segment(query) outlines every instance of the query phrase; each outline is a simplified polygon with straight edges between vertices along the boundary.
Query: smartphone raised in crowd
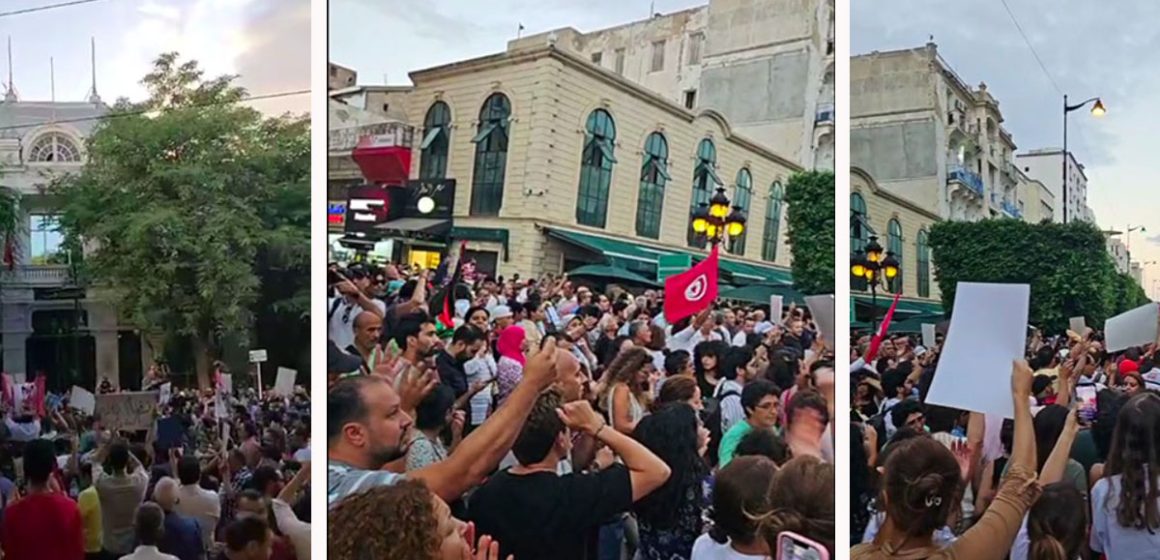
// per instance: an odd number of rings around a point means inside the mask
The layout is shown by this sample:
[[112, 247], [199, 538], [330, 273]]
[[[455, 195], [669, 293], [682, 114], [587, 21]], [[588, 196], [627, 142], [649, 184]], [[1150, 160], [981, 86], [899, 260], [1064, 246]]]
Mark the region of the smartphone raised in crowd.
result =
[[830, 560], [828, 550], [824, 546], [801, 535], [790, 531], [784, 531], [778, 534], [777, 543], [776, 560]]

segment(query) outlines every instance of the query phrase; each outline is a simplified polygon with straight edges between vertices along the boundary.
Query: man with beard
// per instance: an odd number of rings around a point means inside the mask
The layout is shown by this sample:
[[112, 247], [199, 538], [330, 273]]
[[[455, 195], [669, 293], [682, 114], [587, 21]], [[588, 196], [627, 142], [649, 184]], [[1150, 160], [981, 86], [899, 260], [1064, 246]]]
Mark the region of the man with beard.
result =
[[465, 438], [447, 459], [403, 475], [379, 469], [404, 457], [415, 408], [436, 384], [429, 374], [411, 372], [403, 374], [398, 392], [384, 379], [372, 376], [351, 377], [338, 381], [328, 394], [327, 414], [328, 464], [327, 500], [330, 507], [349, 495], [382, 485], [394, 484], [404, 478], [422, 480], [432, 492], [447, 502], [452, 502], [490, 473], [515, 442], [538, 395], [556, 380], [556, 348], [554, 339], [546, 342], [543, 349], [527, 361], [523, 378], [503, 405], [478, 428]]
[[485, 334], [475, 326], [468, 324], [456, 329], [449, 344], [436, 357], [436, 366], [441, 382], [452, 389], [456, 398], [463, 396], [469, 390], [464, 364], [478, 354], [486, 341]]
[[435, 325], [426, 313], [415, 313], [401, 318], [395, 331], [391, 334], [401, 353], [393, 371], [389, 375], [389, 379], [397, 385], [401, 378], [403, 373], [412, 368], [422, 368], [424, 360], [435, 353], [438, 342]]

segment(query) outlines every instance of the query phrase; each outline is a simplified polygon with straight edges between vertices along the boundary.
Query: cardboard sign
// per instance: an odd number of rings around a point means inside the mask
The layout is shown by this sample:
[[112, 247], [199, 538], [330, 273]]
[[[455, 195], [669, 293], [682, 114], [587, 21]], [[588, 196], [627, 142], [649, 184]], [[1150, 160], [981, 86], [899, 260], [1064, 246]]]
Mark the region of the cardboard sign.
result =
[[289, 368], [279, 367], [277, 373], [276, 382], [273, 389], [274, 393], [284, 396], [289, 396], [293, 395], [294, 387], [297, 375], [297, 371]]
[[249, 361], [252, 363], [259, 363], [267, 361], [268, 358], [266, 349], [258, 349], [254, 350], [249, 350]]
[[833, 294], [827, 295], [818, 295], [805, 297], [806, 303], [823, 339], [825, 347], [830, 350], [834, 350], [835, 328], [835, 303]]
[[1079, 317], [1075, 317], [1069, 318], [1069, 329], [1079, 335], [1082, 336], [1086, 335], [1087, 329], [1085, 318], [1081, 316]]
[[936, 325], [932, 324], [921, 324], [922, 334], [922, 345], [928, 349], [934, 348], [937, 344]]
[[69, 398], [70, 407], [84, 412], [89, 415], [93, 415], [95, 408], [95, 395], [91, 392], [83, 388], [74, 385], [71, 390]]
[[95, 414], [100, 417], [102, 424], [112, 429], [129, 430], [146, 430], [150, 428], [159, 393], [151, 390], [150, 392], [126, 392], [96, 395]]
[[1134, 346], [1141, 346], [1154, 342], [1157, 338], [1157, 319], [1160, 314], [1160, 304], [1152, 302], [1108, 319], [1104, 324], [1106, 350], [1110, 353], [1118, 352]]
[[1021, 284], [959, 283], [956, 292], [953, 315], [940, 360], [926, 400], [930, 404], [935, 404], [1009, 418], [1014, 416], [1010, 382], [1014, 361], [1023, 358], [1029, 310], [1030, 286]]

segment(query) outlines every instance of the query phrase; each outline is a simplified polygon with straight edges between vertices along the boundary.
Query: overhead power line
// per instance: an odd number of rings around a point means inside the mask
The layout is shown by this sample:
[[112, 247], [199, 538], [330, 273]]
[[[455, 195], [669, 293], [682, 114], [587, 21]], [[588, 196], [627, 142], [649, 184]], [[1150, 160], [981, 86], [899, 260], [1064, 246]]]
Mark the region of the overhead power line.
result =
[[45, 11], [54, 9], [74, 6], [98, 2], [104, 0], [74, 0], [70, 1], [47, 5], [38, 6], [5, 12], [0, 12], [0, 17], [4, 17], [13, 16]]
[[[73, 123], [143, 115], [154, 112], [154, 109], [144, 109], [134, 111], [94, 116], [65, 119], [57, 119], [34, 123], [11, 125], [0, 127], [0, 131], [7, 130], [31, 128], [44, 125], [55, 124]], [[256, 101], [288, 97], [312, 93], [310, 89], [258, 95], [247, 97], [238, 101], [205, 103], [192, 105], [186, 108], [196, 109], [227, 105], [232, 105]]]
[[1063, 95], [1063, 91], [1052, 75], [1048, 70], [1046, 66], [1036, 50], [1030, 41], [1027, 35], [1008, 4], [1007, 0], [1000, 0], [1007, 12], [1011, 20], [1019, 32], [1030, 51], [1045, 75], [1060, 95]]

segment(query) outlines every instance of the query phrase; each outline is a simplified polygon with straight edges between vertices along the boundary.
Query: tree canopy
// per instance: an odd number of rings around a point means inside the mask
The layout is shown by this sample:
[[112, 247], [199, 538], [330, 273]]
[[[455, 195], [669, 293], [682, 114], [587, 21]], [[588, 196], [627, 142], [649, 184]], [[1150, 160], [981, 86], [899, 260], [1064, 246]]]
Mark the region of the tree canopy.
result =
[[270, 118], [242, 103], [247, 92], [235, 84], [236, 75], [205, 79], [196, 61], [180, 62], [177, 53], [165, 53], [155, 61], [153, 70], [142, 80], [150, 95], [144, 102], [118, 100], [87, 140], [87, 160], [81, 171], [55, 180], [50, 192], [60, 199], [60, 226], [70, 247], [86, 246], [82, 277], [88, 282], [110, 287], [124, 316], [148, 333], [192, 341], [200, 383], [206, 383], [211, 359], [221, 357], [223, 339], [246, 341], [257, 317], [271, 313], [302, 323], [308, 300], [310, 142], [307, 118], [288, 116]]
[[805, 294], [832, 294], [835, 290], [834, 248], [835, 238], [835, 177], [832, 172], [822, 171], [800, 172], [790, 177], [786, 187], [787, 221], [787, 237], [792, 253], [792, 269], [795, 288]]

